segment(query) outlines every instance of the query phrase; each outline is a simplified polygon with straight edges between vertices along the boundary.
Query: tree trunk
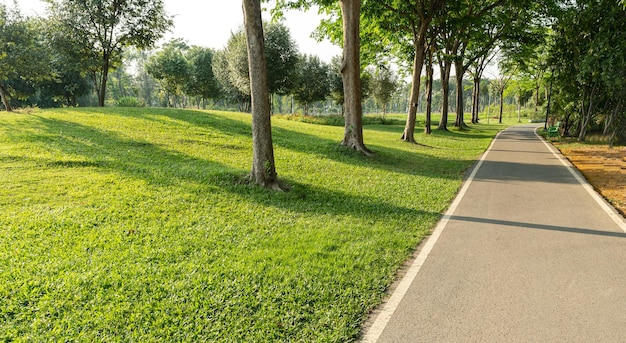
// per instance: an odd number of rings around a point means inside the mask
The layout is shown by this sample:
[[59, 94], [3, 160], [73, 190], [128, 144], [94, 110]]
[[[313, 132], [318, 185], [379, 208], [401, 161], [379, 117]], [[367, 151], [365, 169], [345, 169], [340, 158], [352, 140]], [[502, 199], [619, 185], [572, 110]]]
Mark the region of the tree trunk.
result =
[[0, 97], [8, 113], [13, 111], [13, 109], [10, 104], [10, 101], [8, 92], [0, 83]]
[[[422, 67], [423, 61], [423, 57], [421, 58], [417, 47], [415, 47], [415, 54], [413, 68], [412, 85], [407, 119], [404, 131], [401, 138], [404, 141], [413, 143], [415, 142], [414, 133], [416, 122], [417, 111], [418, 109]], [[423, 47], [422, 50], [422, 57], [423, 55]]]
[[429, 50], [427, 64], [427, 85], [426, 83], [427, 91], [426, 104], [425, 127], [425, 131], [424, 129], [425, 134], [431, 134], [432, 130], [431, 131], [432, 108], [432, 102], [433, 84], [434, 72], [432, 63], [433, 61], [432, 50]]
[[591, 121], [593, 111], [595, 102], [594, 103], [594, 99], [596, 92], [597, 87], [593, 86], [589, 98], [589, 105], [585, 111], [585, 106], [583, 106], [582, 113], [580, 128], [578, 139], [581, 142], [585, 140], [588, 126]]
[[537, 117], [538, 111], [539, 94], [541, 86], [538, 79], [536, 80], [535, 89], [535, 97], [534, 114], [533, 119]]
[[603, 131], [603, 135], [607, 136], [608, 135], [610, 130], [614, 125], [613, 125], [616, 121], [617, 116], [620, 111], [621, 113], [622, 101], [620, 98], [617, 104], [611, 113], [611, 115], [607, 116], [605, 120], [605, 126]]
[[423, 68], [425, 53], [425, 34], [420, 33], [420, 37], [416, 38], [414, 45], [415, 53], [413, 67], [412, 84], [407, 121], [401, 139], [407, 142], [415, 143], [414, 132], [416, 123], [416, 119], [419, 102], [421, 79], [421, 73]]
[[365, 147], [363, 138], [362, 115], [362, 106], [360, 76], [360, 14], [361, 0], [340, 0], [340, 4], [343, 22], [343, 59], [341, 69], [342, 78], [344, 90], [345, 124], [344, 137], [341, 144], [351, 148], [365, 155], [372, 155], [371, 151]]
[[552, 90], [553, 84], [552, 77], [551, 75], [550, 80], [549, 90], [548, 93], [547, 98], [546, 115], [544, 123], [544, 130], [547, 130], [548, 127], [547, 126], [548, 121], [550, 112], [551, 100]]
[[473, 98], [472, 105], [472, 116], [471, 123], [476, 124], [479, 122], [479, 117], [480, 95], [480, 84], [481, 78], [475, 76], [473, 79], [474, 86], [473, 87], [472, 100]]
[[105, 106], [105, 102], [106, 86], [109, 70], [109, 55], [106, 53], [104, 53], [103, 58], [103, 68], [98, 91], [98, 105], [99, 107], [103, 107]]
[[464, 122], [464, 99], [463, 78], [465, 71], [463, 68], [463, 61], [455, 60], [456, 77], [455, 78], [457, 91], [456, 92], [456, 115], [455, 126], [462, 130], [468, 126]]
[[518, 95], [517, 100], [518, 105], [517, 107], [518, 123], [521, 123], [521, 97], [522, 96]]
[[449, 83], [451, 68], [451, 61], [443, 61], [443, 65], [440, 65], [441, 72], [442, 94], [442, 110], [441, 119], [438, 128], [440, 130], [448, 131], [447, 126], [449, 106]]
[[499, 124], [502, 124], [503, 112], [503, 98], [504, 88], [503, 86], [500, 90], [499, 94], [500, 98], [499, 118]]
[[274, 157], [271, 127], [270, 104], [267, 75], [267, 65], [265, 52], [260, 0], [243, 0], [244, 25], [246, 31], [250, 79], [252, 110], [252, 122], [253, 156], [252, 170], [249, 177], [250, 181], [261, 186], [276, 190], [282, 190], [277, 178]]

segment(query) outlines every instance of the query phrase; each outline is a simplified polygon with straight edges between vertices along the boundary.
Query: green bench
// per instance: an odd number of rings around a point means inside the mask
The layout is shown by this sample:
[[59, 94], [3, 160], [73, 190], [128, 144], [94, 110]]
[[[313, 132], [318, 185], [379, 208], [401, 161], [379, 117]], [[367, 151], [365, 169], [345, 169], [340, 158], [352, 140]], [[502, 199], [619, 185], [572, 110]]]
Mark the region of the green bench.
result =
[[558, 137], [559, 135], [559, 130], [560, 122], [557, 122], [556, 125], [552, 126], [550, 126], [547, 130], [547, 136], [548, 138], [553, 137]]

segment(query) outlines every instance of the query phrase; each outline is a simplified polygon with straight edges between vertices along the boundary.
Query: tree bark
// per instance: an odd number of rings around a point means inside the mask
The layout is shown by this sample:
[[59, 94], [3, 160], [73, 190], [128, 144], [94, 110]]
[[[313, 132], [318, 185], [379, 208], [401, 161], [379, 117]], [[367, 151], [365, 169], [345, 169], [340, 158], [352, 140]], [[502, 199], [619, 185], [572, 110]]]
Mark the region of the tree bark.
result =
[[499, 116], [499, 124], [502, 124], [503, 110], [503, 98], [504, 88], [503, 86], [500, 90], [499, 94], [500, 98]]
[[103, 68], [101, 78], [98, 87], [98, 107], [105, 107], [106, 87], [110, 64], [109, 56], [106, 52], [103, 55]]
[[372, 152], [364, 146], [362, 119], [362, 106], [360, 76], [360, 16], [361, 0], [340, 0], [340, 6], [342, 14], [343, 28], [343, 58], [341, 70], [344, 92], [345, 127], [343, 140], [341, 144], [351, 148], [367, 156], [372, 155]]
[[442, 92], [442, 110], [441, 119], [438, 128], [438, 130], [448, 131], [447, 125], [449, 106], [449, 83], [451, 68], [451, 61], [443, 61], [440, 65], [441, 74]]
[[547, 97], [547, 99], [546, 114], [544, 124], [544, 130], [547, 130], [548, 126], [547, 125], [549, 117], [550, 112], [551, 100], [552, 93], [553, 81], [552, 76], [550, 76], [550, 82], [549, 89]]
[[243, 0], [244, 25], [246, 30], [251, 90], [252, 114], [253, 162], [249, 180], [258, 185], [276, 190], [282, 190], [277, 177], [274, 159], [271, 124], [269, 92], [267, 76], [267, 66], [264, 43], [260, 0]]
[[10, 104], [10, 101], [8, 92], [0, 83], [0, 96], [1, 100], [4, 105], [7, 112], [11, 112], [14, 110], [13, 109]]
[[413, 143], [415, 142], [414, 133], [416, 123], [416, 119], [419, 102], [421, 79], [421, 74], [423, 67], [425, 48], [423, 38], [415, 43], [415, 54], [413, 66], [412, 84], [407, 121], [406, 122], [404, 131], [401, 138], [404, 141]]
[[433, 82], [434, 75], [433, 64], [433, 55], [431, 49], [428, 54], [427, 67], [427, 93], [426, 104], [425, 127], [425, 131], [424, 129], [425, 134], [431, 134], [432, 104]]
[[[586, 110], [584, 105], [582, 111], [582, 115], [579, 134], [577, 139], [582, 142], [586, 139], [586, 135], [588, 126], [591, 121], [592, 115], [594, 108], [595, 103], [594, 98], [596, 94], [597, 87], [594, 85], [591, 90], [589, 97], [589, 104]], [[583, 100], [584, 102], [584, 97]]]
[[414, 129], [416, 124], [416, 119], [419, 101], [421, 69], [421, 66], [418, 70], [419, 63], [418, 58], [419, 60], [418, 54], [416, 49], [416, 53], [414, 58], [413, 69], [412, 83], [407, 120], [405, 126], [405, 128], [401, 137], [402, 140], [408, 142], [415, 143], [414, 133]]
[[413, 41], [415, 53], [413, 66], [412, 85], [407, 120], [401, 139], [407, 142], [415, 143], [414, 132], [416, 123], [416, 119], [419, 102], [421, 79], [421, 75], [426, 54], [426, 34], [432, 20], [433, 13], [430, 13], [428, 17], [425, 16], [421, 18], [419, 27], [417, 31], [414, 31]]
[[479, 117], [480, 95], [480, 86], [481, 78], [475, 76], [473, 79], [473, 93], [472, 98], [473, 96], [472, 109], [472, 118], [471, 123], [476, 124], [480, 123], [479, 122]]
[[463, 61], [456, 60], [455, 63], [456, 75], [455, 79], [456, 83], [456, 115], [455, 126], [461, 129], [463, 129], [467, 127], [464, 121], [464, 99], [463, 78], [465, 71], [463, 67]]

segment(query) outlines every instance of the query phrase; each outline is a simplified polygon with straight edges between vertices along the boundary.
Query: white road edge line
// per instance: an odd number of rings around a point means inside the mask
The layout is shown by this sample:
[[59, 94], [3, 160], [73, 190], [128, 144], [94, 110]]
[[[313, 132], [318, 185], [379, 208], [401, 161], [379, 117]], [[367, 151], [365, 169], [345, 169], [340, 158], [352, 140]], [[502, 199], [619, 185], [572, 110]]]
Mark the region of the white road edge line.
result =
[[375, 343], [380, 337], [400, 303], [422, 267], [447, 224], [454, 213], [487, 156], [492, 148], [499, 135], [507, 129], [501, 131], [496, 135], [488, 148], [483, 154], [476, 164], [467, 180], [463, 184], [459, 192], [450, 206], [432, 233], [398, 285], [380, 311], [374, 322], [368, 329], [360, 341], [364, 343]]
[[535, 129], [535, 133], [552, 153], [569, 171], [592, 197], [617, 225], [622, 231], [626, 232], [626, 222], [613, 206], [608, 203], [602, 196], [597, 193], [591, 185], [582, 175], [574, 165], [568, 160], [551, 144], [550, 144], [537, 133], [539, 127]]

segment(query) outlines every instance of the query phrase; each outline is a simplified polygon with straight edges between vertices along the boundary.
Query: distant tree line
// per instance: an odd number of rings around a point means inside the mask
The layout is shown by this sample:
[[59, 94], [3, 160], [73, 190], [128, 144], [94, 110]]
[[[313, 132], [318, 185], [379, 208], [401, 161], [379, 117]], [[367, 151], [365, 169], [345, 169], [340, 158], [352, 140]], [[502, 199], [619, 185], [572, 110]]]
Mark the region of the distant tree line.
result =
[[[625, 135], [624, 83], [626, 47], [624, 37], [626, 12], [620, 4], [610, 0], [563, 1], [559, 0], [527, 1], [497, 0], [450, 2], [439, 0], [386, 1], [366, 2], [359, 8], [361, 20], [360, 96], [364, 112], [399, 112], [409, 114], [403, 139], [412, 141], [415, 113], [442, 112], [439, 129], [446, 129], [448, 112], [456, 113], [455, 127], [466, 127], [465, 112], [471, 124], [479, 121], [479, 114], [502, 118], [502, 112], [524, 118], [547, 118], [546, 123], [562, 122], [562, 133], [584, 139], [590, 129], [617, 139]], [[174, 39], [155, 50], [154, 45], [172, 25], [172, 21], [164, 12], [161, 1], [152, 1], [148, 7], [141, 1], [49, 0], [49, 15], [45, 18], [23, 16], [17, 7], [0, 4], [0, 108], [10, 110], [15, 107], [105, 106], [157, 106], [214, 108], [250, 111], [250, 94], [244, 29], [234, 32], [226, 46], [219, 50], [188, 45], [183, 39]], [[274, 113], [345, 113], [344, 84], [340, 72], [343, 61], [340, 56], [328, 64], [315, 56], [301, 55], [287, 28], [280, 23], [264, 23], [271, 106]], [[280, 1], [277, 13], [286, 8], [318, 5], [331, 16], [320, 23], [317, 34], [340, 44], [343, 37], [339, 1], [294, 1]], [[497, 61], [501, 73], [487, 78], [483, 75], [492, 61]], [[413, 75], [408, 84], [406, 75]]]

